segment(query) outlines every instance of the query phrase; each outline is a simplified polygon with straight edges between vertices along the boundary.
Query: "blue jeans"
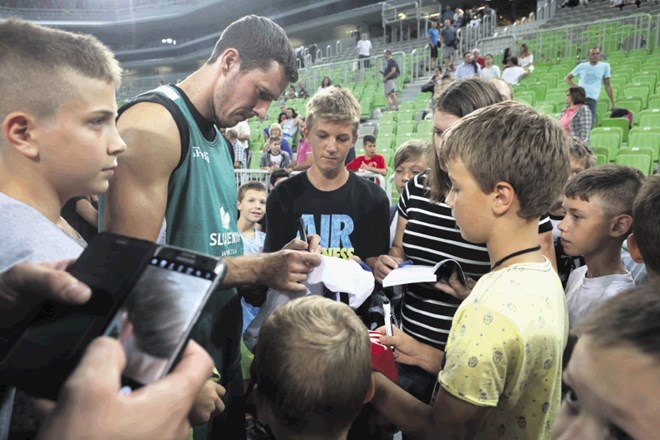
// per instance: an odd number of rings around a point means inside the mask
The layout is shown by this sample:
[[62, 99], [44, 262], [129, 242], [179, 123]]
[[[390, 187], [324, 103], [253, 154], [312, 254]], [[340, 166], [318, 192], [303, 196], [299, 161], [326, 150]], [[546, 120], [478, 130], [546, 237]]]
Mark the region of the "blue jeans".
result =
[[592, 116], [592, 127], [596, 127], [597, 115], [596, 116], [597, 108], [597, 100], [592, 99], [590, 98], [586, 98], [585, 103], [589, 108], [591, 110]]

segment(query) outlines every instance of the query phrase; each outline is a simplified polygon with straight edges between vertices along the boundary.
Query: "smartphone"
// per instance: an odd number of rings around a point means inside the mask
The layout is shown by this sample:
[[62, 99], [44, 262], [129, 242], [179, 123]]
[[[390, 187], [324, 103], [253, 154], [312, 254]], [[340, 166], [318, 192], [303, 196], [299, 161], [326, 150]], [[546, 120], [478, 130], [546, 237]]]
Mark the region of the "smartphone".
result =
[[216, 258], [194, 253], [171, 247], [158, 247], [154, 254], [122, 305], [115, 314], [103, 334], [120, 340], [126, 353], [127, 363], [123, 375], [123, 383], [134, 388], [156, 381], [170, 371], [188, 339], [190, 333], [210, 295], [219, 281], [218, 262]]
[[127, 357], [127, 365], [122, 378], [123, 383], [134, 388], [150, 383], [166, 374], [175, 364], [203, 307], [214, 289], [221, 282], [226, 269], [224, 264], [216, 258], [168, 246], [160, 246], [152, 242], [109, 233], [102, 233], [95, 237], [69, 270], [77, 278], [92, 287], [92, 297], [87, 303], [79, 306], [69, 306], [43, 300], [31, 320], [6, 349], [0, 352], [0, 383], [16, 386], [37, 397], [55, 399], [63, 383], [76, 366], [86, 347], [96, 336], [105, 335], [118, 338], [124, 346]]

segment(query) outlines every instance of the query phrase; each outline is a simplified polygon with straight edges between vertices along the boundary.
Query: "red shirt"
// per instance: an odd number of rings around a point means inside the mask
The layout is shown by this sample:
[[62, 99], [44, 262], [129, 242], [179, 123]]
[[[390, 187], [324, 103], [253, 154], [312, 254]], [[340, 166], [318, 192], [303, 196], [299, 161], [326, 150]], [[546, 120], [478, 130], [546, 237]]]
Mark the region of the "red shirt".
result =
[[360, 167], [364, 164], [378, 169], [385, 169], [386, 167], [385, 160], [383, 156], [376, 154], [371, 158], [368, 158], [364, 155], [358, 156], [351, 162], [346, 166], [348, 170], [355, 171], [359, 171]]

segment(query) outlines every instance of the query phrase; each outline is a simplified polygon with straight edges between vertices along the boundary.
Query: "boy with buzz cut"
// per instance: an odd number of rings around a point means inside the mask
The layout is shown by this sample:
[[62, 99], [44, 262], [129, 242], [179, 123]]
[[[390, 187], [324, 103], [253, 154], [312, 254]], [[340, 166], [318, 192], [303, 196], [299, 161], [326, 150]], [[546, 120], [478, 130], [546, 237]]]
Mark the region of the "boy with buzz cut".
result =
[[655, 175], [646, 178], [633, 204], [633, 222], [632, 233], [627, 240], [628, 247], [631, 255], [636, 262], [645, 264], [648, 278], [651, 283], [660, 281], [660, 176]]
[[387, 168], [385, 160], [383, 156], [376, 153], [376, 138], [371, 135], [365, 135], [363, 139], [363, 148], [365, 154], [357, 157], [346, 166], [348, 170], [356, 172], [373, 172], [385, 176], [387, 173]]
[[61, 209], [69, 199], [75, 196], [98, 194], [106, 191], [117, 164], [117, 156], [127, 148], [116, 129], [115, 120], [117, 111], [115, 93], [120, 81], [121, 69], [109, 49], [92, 36], [75, 34], [48, 28], [17, 20], [0, 21], [0, 77], [3, 85], [0, 97], [0, 118], [3, 130], [0, 140], [0, 246], [3, 250], [0, 256], [0, 271], [20, 262], [40, 262], [77, 257], [86, 244], [60, 216]]
[[270, 427], [277, 439], [310, 439], [341, 440], [347, 438], [348, 429], [365, 402], [369, 401], [373, 393], [371, 370], [370, 340], [366, 329], [360, 320], [347, 305], [316, 295], [312, 295], [290, 301], [278, 307], [264, 323], [254, 359], [255, 383], [255, 399], [260, 419]]
[[[121, 70], [111, 51], [93, 36], [75, 34], [12, 19], [0, 21], [0, 120], [3, 124], [0, 141], [0, 273], [16, 263], [38, 263], [77, 258], [87, 244], [60, 216], [61, 209], [71, 197], [104, 193], [117, 165], [117, 156], [127, 148], [115, 126], [116, 108], [115, 92], [120, 82]], [[13, 402], [13, 389], [8, 390], [0, 388], [0, 421], [0, 438], [5, 438]], [[36, 298], [27, 300], [11, 313], [3, 313], [0, 318], [4, 333], [32, 307]], [[15, 414], [13, 426], [24, 434], [35, 429], [29, 416]], [[73, 296], [82, 289], [76, 284], [68, 287], [68, 294]], [[23, 407], [28, 405], [22, 396]]]
[[562, 355], [568, 332], [568, 322], [562, 285], [551, 264], [539, 250], [538, 221], [558, 195], [568, 175], [568, 149], [562, 127], [521, 103], [506, 101], [476, 111], [463, 118], [443, 134], [438, 153], [441, 166], [447, 170], [452, 185], [445, 201], [451, 208], [463, 238], [473, 243], [486, 243], [492, 270], [480, 278], [471, 291], [461, 288], [455, 276], [449, 279], [457, 297], [465, 297], [454, 316], [438, 381], [437, 393], [431, 406], [419, 401], [380, 374], [375, 374], [377, 385], [373, 403], [392, 423], [414, 438], [445, 439], [493, 439], [498, 438], [549, 439], [551, 423], [560, 406]]
[[633, 201], [645, 179], [641, 172], [633, 168], [613, 164], [588, 169], [580, 173], [570, 180], [565, 188], [564, 206], [566, 215], [558, 227], [561, 232], [561, 243], [567, 255], [584, 257], [586, 265], [574, 270], [570, 275], [566, 287], [566, 294], [571, 329], [577, 325], [593, 307], [625, 290], [635, 286], [633, 278], [623, 265], [621, 258], [621, 246], [630, 232], [633, 222], [632, 211]]

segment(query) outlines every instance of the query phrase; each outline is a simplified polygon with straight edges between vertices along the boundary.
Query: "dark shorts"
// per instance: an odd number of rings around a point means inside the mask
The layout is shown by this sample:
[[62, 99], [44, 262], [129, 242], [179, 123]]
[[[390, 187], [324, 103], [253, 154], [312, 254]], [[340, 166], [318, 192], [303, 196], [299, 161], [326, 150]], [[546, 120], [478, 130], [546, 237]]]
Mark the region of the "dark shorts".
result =
[[436, 46], [431, 46], [430, 44], [430, 54], [431, 58], [437, 58], [438, 56], [438, 47]]

